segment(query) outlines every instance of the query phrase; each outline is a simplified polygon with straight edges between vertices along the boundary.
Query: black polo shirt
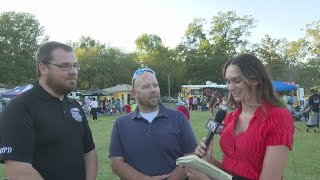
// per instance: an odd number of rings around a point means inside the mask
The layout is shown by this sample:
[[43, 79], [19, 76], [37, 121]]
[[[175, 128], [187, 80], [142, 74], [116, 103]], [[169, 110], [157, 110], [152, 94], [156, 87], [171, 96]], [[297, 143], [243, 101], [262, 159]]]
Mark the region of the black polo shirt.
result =
[[316, 94], [313, 94], [313, 95], [309, 97], [309, 106], [310, 106], [312, 111], [317, 112], [319, 112], [320, 96], [320, 95]]
[[13, 99], [0, 114], [0, 161], [9, 160], [31, 163], [35, 169], [39, 172], [44, 179], [59, 179], [78, 180], [85, 179], [85, 167], [84, 154], [89, 152], [95, 148], [91, 132], [87, 120], [81, 107], [76, 101], [65, 96], [63, 101], [57, 98], [52, 96], [43, 89], [39, 84], [32, 88], [32, 89]]

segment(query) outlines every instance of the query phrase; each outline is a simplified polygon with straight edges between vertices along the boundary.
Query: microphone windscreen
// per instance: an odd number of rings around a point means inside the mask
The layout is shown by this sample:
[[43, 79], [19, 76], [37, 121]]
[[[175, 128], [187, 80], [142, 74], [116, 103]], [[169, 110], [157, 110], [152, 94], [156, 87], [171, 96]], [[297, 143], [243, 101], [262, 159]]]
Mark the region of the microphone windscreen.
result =
[[223, 123], [222, 122], [224, 119], [227, 113], [225, 110], [219, 109], [221, 110], [218, 110], [214, 118], [214, 122], [215, 121], [219, 123]]

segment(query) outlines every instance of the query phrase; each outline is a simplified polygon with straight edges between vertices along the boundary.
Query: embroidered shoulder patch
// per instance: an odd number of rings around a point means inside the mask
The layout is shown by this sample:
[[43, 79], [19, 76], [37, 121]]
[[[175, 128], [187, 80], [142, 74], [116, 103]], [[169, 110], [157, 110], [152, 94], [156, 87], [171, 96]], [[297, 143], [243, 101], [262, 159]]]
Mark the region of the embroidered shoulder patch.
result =
[[80, 110], [77, 108], [71, 108], [70, 111], [72, 116], [76, 121], [81, 122], [82, 121], [82, 117], [80, 113]]

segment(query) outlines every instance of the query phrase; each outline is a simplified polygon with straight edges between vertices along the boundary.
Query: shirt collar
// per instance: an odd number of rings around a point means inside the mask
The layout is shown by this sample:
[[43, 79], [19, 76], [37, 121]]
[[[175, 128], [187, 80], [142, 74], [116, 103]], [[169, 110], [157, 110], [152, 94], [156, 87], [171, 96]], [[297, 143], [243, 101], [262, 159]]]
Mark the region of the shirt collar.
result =
[[[168, 115], [166, 109], [167, 109], [161, 102], [159, 105], [159, 112], [157, 116], [155, 117], [168, 117]], [[132, 115], [132, 120], [136, 118], [140, 119], [143, 118], [140, 114], [139, 106], [135, 107], [137, 108], [132, 112], [133, 117]]]
[[[47, 101], [50, 101], [55, 100], [62, 101], [59, 98], [55, 97], [50, 94], [44, 89], [43, 88], [43, 87], [38, 84], [40, 83], [36, 83], [34, 87], [33, 87], [37, 95], [41, 98]], [[69, 102], [70, 104], [71, 100], [66, 94], [63, 99], [63, 101]]]

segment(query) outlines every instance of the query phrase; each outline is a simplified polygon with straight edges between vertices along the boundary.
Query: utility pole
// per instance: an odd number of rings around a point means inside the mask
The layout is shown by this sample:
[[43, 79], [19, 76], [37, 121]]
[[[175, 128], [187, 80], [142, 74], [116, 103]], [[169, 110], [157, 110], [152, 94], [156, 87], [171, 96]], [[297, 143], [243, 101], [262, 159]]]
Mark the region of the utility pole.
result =
[[167, 74], [168, 76], [168, 93], [169, 97], [171, 97], [170, 94], [170, 81], [169, 74]]

